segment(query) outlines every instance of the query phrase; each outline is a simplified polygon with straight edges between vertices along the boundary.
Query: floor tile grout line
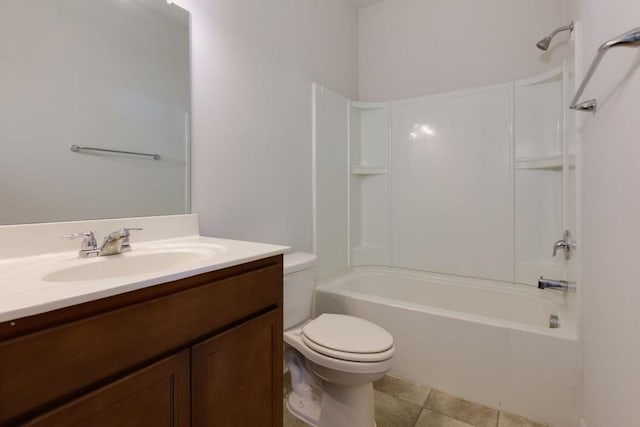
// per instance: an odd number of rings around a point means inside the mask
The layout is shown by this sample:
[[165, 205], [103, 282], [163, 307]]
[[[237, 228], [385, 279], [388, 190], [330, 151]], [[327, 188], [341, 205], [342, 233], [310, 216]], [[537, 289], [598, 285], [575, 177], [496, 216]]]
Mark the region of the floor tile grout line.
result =
[[422, 413], [424, 409], [425, 408], [420, 408], [420, 410], [417, 415], [414, 421], [413, 422], [413, 427], [416, 427]]
[[429, 392], [422, 405], [422, 408], [425, 408], [430, 396], [431, 396], [432, 392], [433, 392], [433, 388], [429, 388]]
[[[427, 402], [432, 393], [435, 389], [431, 388], [426, 400], [425, 401], [423, 408], [443, 416], [471, 425], [465, 421], [457, 418], [453, 416], [445, 414], [439, 411], [434, 408], [427, 407]], [[499, 427], [499, 423], [500, 415], [502, 411], [498, 409], [483, 405], [475, 402], [460, 398], [454, 395], [450, 395], [455, 398], [461, 400], [465, 400], [465, 401], [475, 405], [482, 406], [489, 409], [493, 410], [497, 412], [496, 423], [495, 427]], [[442, 392], [445, 393], [447, 392]]]
[[468, 425], [472, 427], [478, 427], [463, 420], [456, 418], [453, 416], [446, 414], [443, 413], [431, 408], [425, 407], [422, 408], [424, 411], [425, 409], [429, 411], [442, 416], [459, 422]]

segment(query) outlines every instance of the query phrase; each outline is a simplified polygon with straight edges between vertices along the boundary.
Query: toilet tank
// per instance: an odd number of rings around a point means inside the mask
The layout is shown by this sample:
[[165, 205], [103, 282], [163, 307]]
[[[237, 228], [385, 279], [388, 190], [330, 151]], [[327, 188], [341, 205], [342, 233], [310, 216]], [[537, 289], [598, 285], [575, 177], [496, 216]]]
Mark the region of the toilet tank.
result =
[[284, 254], [284, 283], [283, 287], [284, 327], [285, 330], [302, 322], [310, 318], [312, 313], [312, 303], [316, 274], [316, 256], [312, 254], [297, 252]]

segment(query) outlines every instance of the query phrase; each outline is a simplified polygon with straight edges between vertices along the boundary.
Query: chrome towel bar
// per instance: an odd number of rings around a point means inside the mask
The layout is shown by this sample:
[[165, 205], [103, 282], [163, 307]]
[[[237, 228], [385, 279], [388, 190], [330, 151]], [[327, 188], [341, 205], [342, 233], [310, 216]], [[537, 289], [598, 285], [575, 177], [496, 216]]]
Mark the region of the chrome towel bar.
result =
[[625, 47], [640, 47], [640, 26], [625, 33], [606, 42], [599, 47], [597, 53], [590, 66], [570, 105], [571, 109], [582, 111], [591, 111], [595, 112], [597, 109], [597, 100], [593, 99], [587, 100], [579, 103], [579, 100], [598, 66], [606, 53], [610, 48], [622, 46]]
[[90, 147], [83, 146], [79, 146], [74, 144], [75, 145], [71, 145], [70, 150], [74, 152], [78, 152], [86, 150], [87, 151], [94, 151], [114, 153], [135, 155], [151, 157], [156, 160], [160, 160], [161, 158], [159, 154], [154, 154], [135, 152], [128, 151], [107, 149]]

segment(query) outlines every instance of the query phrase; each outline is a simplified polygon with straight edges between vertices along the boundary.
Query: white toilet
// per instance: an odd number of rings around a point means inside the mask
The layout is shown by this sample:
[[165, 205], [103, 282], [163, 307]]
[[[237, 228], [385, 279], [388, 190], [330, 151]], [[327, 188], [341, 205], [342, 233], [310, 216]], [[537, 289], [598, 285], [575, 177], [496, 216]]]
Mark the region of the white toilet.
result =
[[375, 427], [372, 382], [382, 377], [391, 369], [394, 350], [393, 337], [384, 329], [370, 322], [356, 317], [334, 314], [323, 314], [312, 320], [312, 303], [315, 279], [315, 255], [297, 252], [284, 255], [284, 326], [285, 360], [291, 374], [292, 390], [288, 399], [288, 408], [291, 413], [310, 424], [319, 427]]

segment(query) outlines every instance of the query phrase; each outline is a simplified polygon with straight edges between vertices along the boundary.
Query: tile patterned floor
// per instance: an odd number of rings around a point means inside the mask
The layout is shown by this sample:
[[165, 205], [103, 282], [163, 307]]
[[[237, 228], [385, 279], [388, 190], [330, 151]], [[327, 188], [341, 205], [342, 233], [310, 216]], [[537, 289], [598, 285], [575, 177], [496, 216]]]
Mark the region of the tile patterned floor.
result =
[[[500, 411], [455, 397], [449, 394], [393, 377], [387, 376], [374, 383], [375, 413], [377, 427], [545, 427], [545, 425], [533, 422], [522, 417]], [[285, 402], [284, 415], [284, 427], [306, 427], [310, 426], [288, 413]], [[284, 385], [284, 392], [285, 398], [290, 391], [290, 380], [285, 373]]]

